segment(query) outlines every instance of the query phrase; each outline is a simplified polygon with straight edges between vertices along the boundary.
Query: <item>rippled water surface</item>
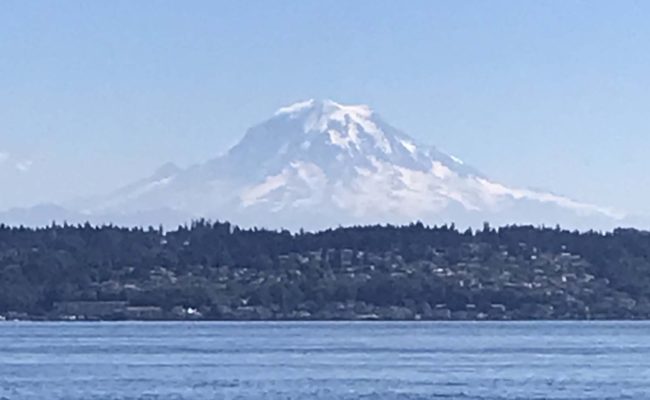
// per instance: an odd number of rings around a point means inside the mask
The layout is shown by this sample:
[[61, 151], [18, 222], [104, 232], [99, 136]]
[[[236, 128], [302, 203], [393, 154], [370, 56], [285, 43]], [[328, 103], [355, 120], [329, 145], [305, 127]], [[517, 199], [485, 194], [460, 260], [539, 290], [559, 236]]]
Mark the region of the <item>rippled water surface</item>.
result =
[[556, 399], [650, 399], [650, 324], [617, 322], [597, 323], [170, 323], [17, 323], [0, 323], [0, 399], [94, 399], [98, 400], [147, 399]]

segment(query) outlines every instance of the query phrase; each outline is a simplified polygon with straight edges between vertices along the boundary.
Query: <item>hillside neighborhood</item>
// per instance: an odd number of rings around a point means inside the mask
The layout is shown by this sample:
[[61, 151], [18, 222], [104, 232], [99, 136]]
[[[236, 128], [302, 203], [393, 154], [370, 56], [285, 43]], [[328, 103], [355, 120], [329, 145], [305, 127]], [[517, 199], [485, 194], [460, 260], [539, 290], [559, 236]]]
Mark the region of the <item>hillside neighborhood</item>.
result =
[[133, 230], [110, 227], [58, 226], [37, 230], [0, 227], [0, 314], [3, 319], [66, 320], [504, 320], [539, 319], [650, 319], [650, 288], [642, 284], [650, 279], [650, 238], [645, 232], [620, 230], [610, 234], [571, 232], [545, 228], [509, 227], [461, 233], [449, 226], [429, 228], [419, 224], [401, 227], [375, 227], [343, 228], [313, 234], [250, 230], [241, 230], [228, 224], [200, 222], [167, 234], [157, 230]]

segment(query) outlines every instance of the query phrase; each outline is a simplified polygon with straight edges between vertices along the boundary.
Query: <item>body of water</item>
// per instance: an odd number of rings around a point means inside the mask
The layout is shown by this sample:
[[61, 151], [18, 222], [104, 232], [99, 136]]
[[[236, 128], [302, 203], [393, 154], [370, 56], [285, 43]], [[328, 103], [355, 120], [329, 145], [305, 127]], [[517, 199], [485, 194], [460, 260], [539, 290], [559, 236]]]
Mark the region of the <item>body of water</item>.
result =
[[509, 399], [650, 399], [650, 323], [622, 322], [346, 323], [48, 323], [0, 322], [0, 400], [76, 400], [175, 399], [347, 399], [476, 399], [486, 400]]

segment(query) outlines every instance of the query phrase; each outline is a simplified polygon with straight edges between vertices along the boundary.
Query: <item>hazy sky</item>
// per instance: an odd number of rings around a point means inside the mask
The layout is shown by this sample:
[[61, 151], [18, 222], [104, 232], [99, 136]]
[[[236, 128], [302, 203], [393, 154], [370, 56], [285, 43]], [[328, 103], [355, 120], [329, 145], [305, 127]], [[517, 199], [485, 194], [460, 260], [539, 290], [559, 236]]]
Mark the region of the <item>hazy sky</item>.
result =
[[648, 1], [342, 1], [34, 1], [0, 1], [0, 209], [110, 190], [149, 173], [167, 160], [186, 165], [211, 158], [235, 143], [248, 127], [271, 116], [278, 107], [305, 98], [331, 98], [341, 103], [368, 103], [389, 122], [420, 140], [456, 155], [496, 179], [509, 184], [548, 189], [581, 200], [650, 215], [650, 30]]

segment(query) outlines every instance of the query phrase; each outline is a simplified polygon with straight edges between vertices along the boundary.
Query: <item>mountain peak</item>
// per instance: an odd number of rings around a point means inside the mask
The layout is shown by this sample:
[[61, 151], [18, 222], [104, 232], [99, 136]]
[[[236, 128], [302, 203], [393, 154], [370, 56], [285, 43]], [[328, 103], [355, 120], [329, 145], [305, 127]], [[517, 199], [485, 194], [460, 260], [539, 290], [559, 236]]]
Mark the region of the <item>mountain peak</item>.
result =
[[385, 153], [392, 152], [390, 141], [385, 132], [380, 128], [381, 122], [372, 109], [366, 105], [346, 105], [327, 99], [322, 100], [310, 99], [280, 108], [274, 115], [273, 122], [282, 124], [286, 124], [286, 129], [290, 126], [299, 128], [300, 132], [298, 136], [317, 134], [325, 134], [330, 144], [348, 150], [360, 151], [363, 146], [377, 147]]
[[346, 115], [353, 115], [360, 117], [368, 118], [373, 114], [373, 110], [368, 106], [363, 104], [357, 105], [345, 105], [329, 99], [311, 99], [301, 101], [282, 107], [276, 111], [275, 116], [282, 116], [297, 117], [301, 115], [316, 113], [321, 116], [327, 116], [340, 120]]
[[164, 178], [172, 176], [182, 171], [182, 169], [174, 163], [172, 162], [167, 162], [160, 167], [154, 172], [154, 176], [157, 177]]
[[159, 210], [172, 210], [180, 215], [210, 218], [230, 219], [238, 223], [279, 227], [325, 227], [334, 224], [373, 223], [406, 223], [417, 219], [431, 223], [455, 221], [459, 225], [480, 225], [484, 220], [494, 224], [523, 223], [601, 226], [624, 217], [614, 211], [546, 192], [508, 186], [491, 179], [458, 159], [431, 146], [421, 143], [384, 121], [367, 105], [346, 105], [330, 100], [309, 99], [282, 107], [269, 119], [250, 128], [238, 144], [217, 158], [182, 169], [170, 164], [162, 167], [151, 177], [136, 182], [101, 199], [90, 202], [82, 209], [98, 215], [152, 212]]

